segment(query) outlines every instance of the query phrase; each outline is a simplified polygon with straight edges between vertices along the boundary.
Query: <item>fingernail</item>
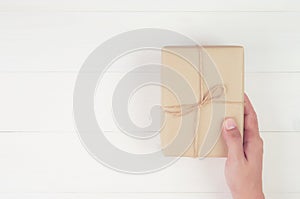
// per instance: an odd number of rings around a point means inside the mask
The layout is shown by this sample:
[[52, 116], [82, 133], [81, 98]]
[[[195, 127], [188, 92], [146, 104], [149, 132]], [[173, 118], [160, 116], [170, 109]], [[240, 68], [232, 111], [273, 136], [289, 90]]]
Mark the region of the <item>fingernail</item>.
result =
[[236, 124], [234, 120], [230, 118], [229, 118], [225, 120], [225, 126], [226, 130], [231, 130], [235, 128], [236, 126]]

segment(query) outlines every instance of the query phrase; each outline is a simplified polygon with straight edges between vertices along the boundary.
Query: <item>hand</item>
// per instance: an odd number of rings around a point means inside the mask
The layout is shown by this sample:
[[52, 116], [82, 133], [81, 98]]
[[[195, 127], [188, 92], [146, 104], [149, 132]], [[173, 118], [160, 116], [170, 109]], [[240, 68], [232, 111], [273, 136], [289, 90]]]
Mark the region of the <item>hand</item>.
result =
[[259, 199], [264, 198], [262, 187], [262, 171], [263, 149], [263, 142], [259, 134], [258, 123], [256, 114], [247, 95], [245, 93], [244, 116], [244, 133], [243, 140], [240, 133], [233, 118], [225, 118], [222, 128], [222, 134], [225, 141], [227, 145], [228, 151], [228, 156], [225, 167], [225, 175], [227, 183], [231, 191], [232, 195], [234, 199]]

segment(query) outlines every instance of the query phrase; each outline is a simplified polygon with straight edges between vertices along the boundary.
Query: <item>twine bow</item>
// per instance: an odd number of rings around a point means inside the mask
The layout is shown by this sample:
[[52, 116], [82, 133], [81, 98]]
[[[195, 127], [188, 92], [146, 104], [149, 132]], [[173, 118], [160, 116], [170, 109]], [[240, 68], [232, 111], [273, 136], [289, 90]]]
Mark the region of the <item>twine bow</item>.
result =
[[[213, 101], [217, 103], [239, 103], [241, 102], [229, 101], [224, 101], [226, 100], [219, 101], [221, 100], [217, 101], [216, 100], [226, 93], [226, 88], [225, 86], [221, 84], [217, 84], [211, 88], [200, 98], [198, 102], [190, 104], [172, 105], [168, 106], [164, 106], [162, 107], [164, 111], [165, 112], [174, 116], [182, 116], [190, 113], [196, 110], [201, 108], [203, 106], [212, 102]], [[200, 96], [202, 96], [201, 93]]]

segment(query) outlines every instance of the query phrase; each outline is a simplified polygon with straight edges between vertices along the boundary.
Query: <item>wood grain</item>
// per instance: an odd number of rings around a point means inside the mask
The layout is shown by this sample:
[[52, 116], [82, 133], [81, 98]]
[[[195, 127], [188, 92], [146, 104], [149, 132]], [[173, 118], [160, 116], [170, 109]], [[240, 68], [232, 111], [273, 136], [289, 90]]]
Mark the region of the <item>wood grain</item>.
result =
[[[0, 71], [15, 71], [19, 72], [38, 71], [78, 71], [83, 63], [91, 52], [103, 42], [118, 34], [139, 28], [160, 28], [172, 30], [185, 35], [202, 45], [243, 45], [245, 49], [245, 60], [246, 72], [300, 72], [300, 63], [298, 50], [300, 46], [300, 28], [298, 24], [300, 17], [300, 13], [296, 12], [207, 12], [179, 12], [173, 13], [161, 12], [157, 13], [131, 12], [120, 13], [116, 12], [67, 13], [35, 12], [31, 13], [23, 12], [0, 12], [0, 24], [2, 28], [0, 35], [0, 52], [1, 56], [0, 63]], [[112, 71], [128, 71], [131, 65], [137, 63], [132, 61], [118, 64]], [[148, 59], [142, 57], [140, 61]], [[155, 56], [152, 61], [156, 61]]]

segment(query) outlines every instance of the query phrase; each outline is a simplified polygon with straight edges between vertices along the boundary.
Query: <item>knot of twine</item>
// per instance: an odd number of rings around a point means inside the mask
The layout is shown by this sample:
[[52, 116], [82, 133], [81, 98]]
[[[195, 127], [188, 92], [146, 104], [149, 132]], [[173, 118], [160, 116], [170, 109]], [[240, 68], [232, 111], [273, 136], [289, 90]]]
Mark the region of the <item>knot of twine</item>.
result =
[[162, 106], [162, 107], [164, 111], [165, 112], [174, 116], [182, 116], [190, 113], [196, 110], [201, 108], [203, 106], [212, 102], [221, 103], [240, 103], [242, 102], [230, 101], [220, 100], [216, 101], [216, 99], [220, 98], [222, 96], [226, 93], [226, 89], [225, 85], [221, 84], [217, 84], [209, 89], [203, 96], [204, 97], [200, 98], [198, 102], [189, 104], [172, 105], [168, 106]]

